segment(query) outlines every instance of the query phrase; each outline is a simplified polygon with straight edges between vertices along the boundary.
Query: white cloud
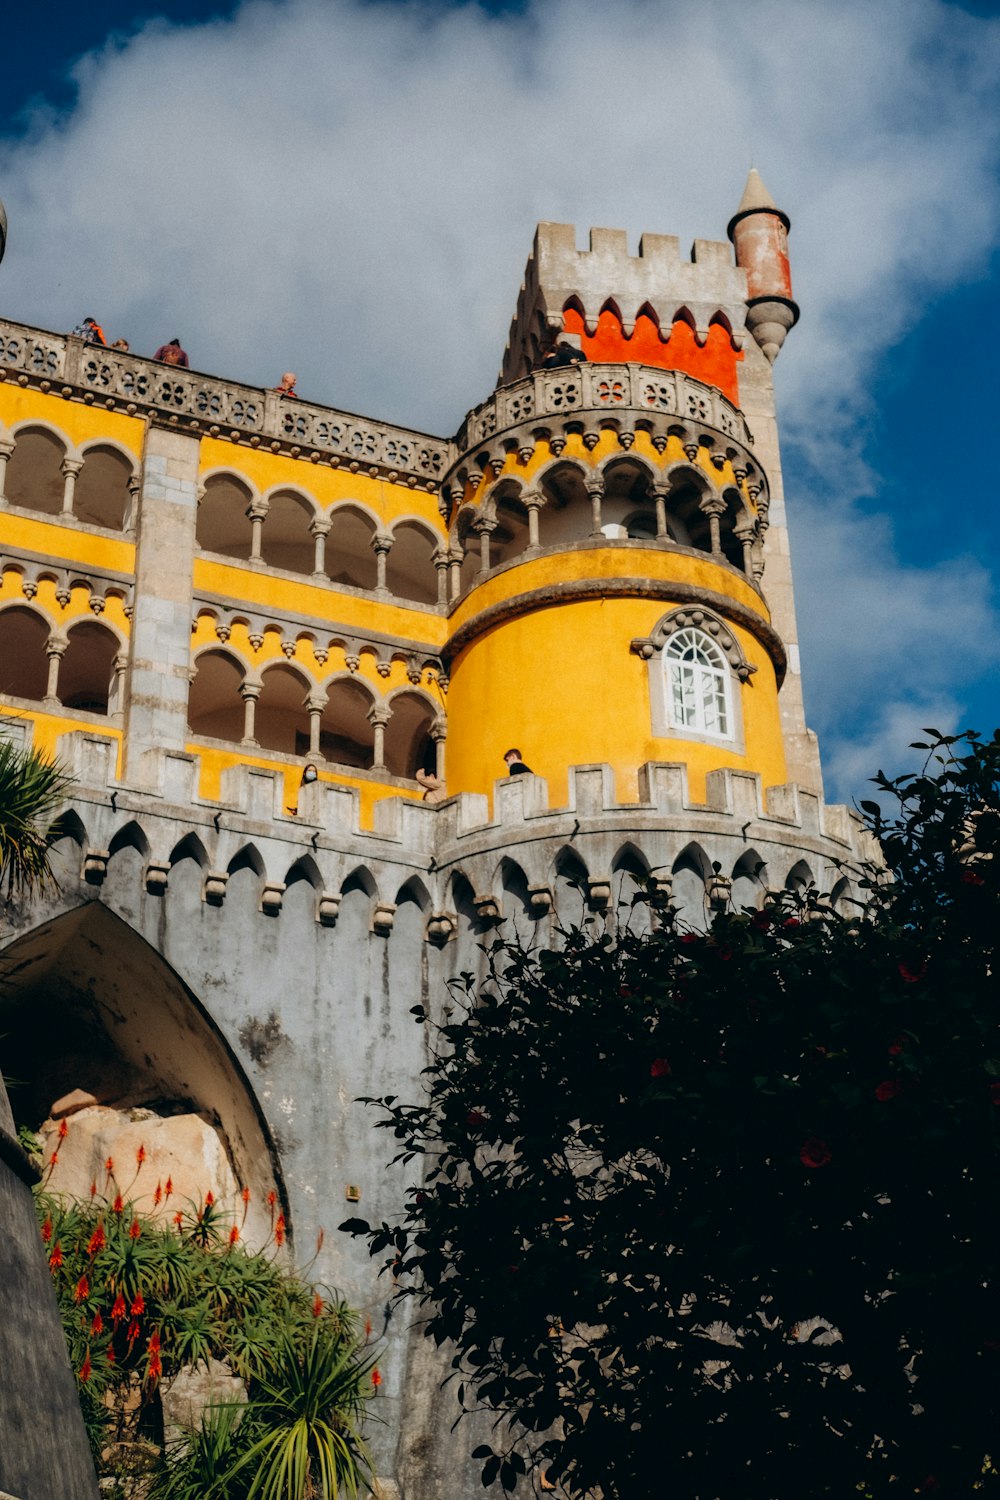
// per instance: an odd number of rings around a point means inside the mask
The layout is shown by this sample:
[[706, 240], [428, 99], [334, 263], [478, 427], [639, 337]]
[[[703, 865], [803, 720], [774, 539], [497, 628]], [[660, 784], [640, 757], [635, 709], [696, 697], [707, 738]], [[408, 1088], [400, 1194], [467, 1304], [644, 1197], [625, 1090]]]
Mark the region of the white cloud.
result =
[[[536, 218], [628, 227], [634, 244], [643, 230], [722, 239], [752, 154], [793, 223], [793, 265], [803, 316], [776, 368], [786, 433], [799, 460], [832, 473], [843, 515], [830, 562], [798, 564], [800, 608], [815, 664], [824, 615], [878, 611], [886, 598], [879, 653], [856, 631], [845, 635], [822, 691], [847, 709], [848, 659], [870, 691], [892, 679], [921, 628], [922, 585], [947, 588], [980, 633], [990, 613], [978, 574], [969, 603], [958, 563], [901, 570], [885, 530], [876, 536], [851, 505], [858, 487], [877, 487], [860, 450], [874, 407], [872, 373], [887, 347], [918, 319], [927, 300], [982, 266], [1000, 217], [997, 182], [1000, 22], [972, 18], [939, 0], [718, 0], [695, 7], [652, 0], [536, 0], [525, 16], [488, 17], [477, 8], [335, 0], [255, 1], [228, 19], [190, 28], [158, 24], [93, 54], [79, 66], [79, 103], [65, 120], [46, 119], [0, 149], [0, 179], [11, 222], [1, 304], [25, 321], [66, 328], [90, 312], [142, 350], [178, 335], [198, 367], [267, 384], [291, 366], [307, 396], [445, 433], [492, 387]], [[948, 656], [930, 643], [932, 680], [946, 681]], [[800, 553], [814, 546], [799, 524]]]

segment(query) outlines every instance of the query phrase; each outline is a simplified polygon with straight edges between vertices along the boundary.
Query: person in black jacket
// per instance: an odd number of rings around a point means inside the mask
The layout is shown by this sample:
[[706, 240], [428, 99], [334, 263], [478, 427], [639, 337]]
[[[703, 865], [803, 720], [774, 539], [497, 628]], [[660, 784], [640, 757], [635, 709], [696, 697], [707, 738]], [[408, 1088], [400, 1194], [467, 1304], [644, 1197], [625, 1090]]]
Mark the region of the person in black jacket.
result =
[[520, 749], [512, 748], [505, 753], [503, 758], [508, 767], [507, 776], [514, 776], [528, 774], [533, 774], [530, 767], [522, 761]]

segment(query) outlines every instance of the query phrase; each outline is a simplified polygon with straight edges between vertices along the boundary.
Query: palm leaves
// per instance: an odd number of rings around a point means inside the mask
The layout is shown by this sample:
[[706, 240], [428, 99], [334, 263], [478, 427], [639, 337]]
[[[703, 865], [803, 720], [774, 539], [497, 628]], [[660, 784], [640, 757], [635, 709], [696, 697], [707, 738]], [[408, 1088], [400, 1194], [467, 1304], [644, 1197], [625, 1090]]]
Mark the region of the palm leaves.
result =
[[35, 750], [22, 748], [8, 739], [0, 738], [0, 888], [6, 887], [8, 898], [31, 896], [50, 876], [50, 841], [54, 830], [53, 821], [71, 779], [55, 764]]

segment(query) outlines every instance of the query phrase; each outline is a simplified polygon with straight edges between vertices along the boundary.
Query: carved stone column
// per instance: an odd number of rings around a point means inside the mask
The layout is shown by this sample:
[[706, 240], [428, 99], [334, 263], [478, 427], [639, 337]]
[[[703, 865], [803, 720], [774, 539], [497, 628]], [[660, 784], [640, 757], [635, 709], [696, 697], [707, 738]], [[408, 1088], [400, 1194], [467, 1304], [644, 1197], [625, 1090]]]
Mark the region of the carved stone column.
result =
[[317, 579], [326, 581], [327, 577], [325, 561], [325, 555], [326, 539], [331, 529], [331, 522], [329, 518], [316, 516], [310, 524], [310, 531], [314, 538], [314, 567], [312, 576]]
[[451, 550], [449, 554], [450, 566], [450, 588], [452, 601], [457, 600], [461, 592], [461, 570], [463, 559], [463, 553], [460, 547]]
[[262, 684], [256, 684], [245, 682], [241, 686], [240, 692], [244, 703], [244, 732], [241, 743], [244, 747], [253, 748], [259, 747], [255, 736], [255, 718], [256, 704], [262, 690]]
[[753, 577], [753, 544], [755, 537], [755, 528], [752, 522], [736, 528], [734, 533], [741, 546], [743, 555], [743, 569], [748, 578]]
[[443, 715], [439, 715], [430, 726], [430, 734], [435, 746], [435, 775], [440, 782], [445, 783], [445, 747], [447, 735], [447, 718]]
[[128, 512], [123, 519], [123, 530], [125, 534], [134, 537], [136, 532], [141, 490], [142, 486], [141, 476], [137, 473], [131, 476], [127, 483], [130, 498]]
[[249, 565], [260, 568], [264, 566], [262, 556], [262, 528], [268, 512], [268, 506], [260, 500], [254, 500], [248, 508], [246, 513], [251, 523], [251, 549], [248, 561]]
[[383, 592], [386, 590], [387, 558], [393, 544], [393, 538], [391, 534], [377, 531], [372, 536], [370, 545], [375, 553], [377, 570], [376, 581], [376, 590]]
[[490, 537], [496, 526], [496, 521], [486, 518], [476, 520], [473, 527], [480, 539], [480, 565], [478, 571], [479, 575], [484, 575], [490, 571], [491, 563], [491, 548]]
[[4, 491], [6, 469], [8, 460], [14, 451], [15, 443], [8, 439], [0, 439], [0, 506], [5, 506], [9, 504]]
[[666, 540], [669, 536], [666, 518], [666, 506], [667, 498], [670, 492], [670, 485], [666, 482], [654, 482], [651, 487], [654, 499], [656, 523], [656, 536], [658, 540]]
[[432, 560], [437, 574], [437, 604], [444, 606], [448, 601], [448, 583], [449, 555], [446, 547], [439, 547], [434, 550]]
[[46, 691], [42, 706], [51, 709], [57, 709], [62, 705], [58, 695], [58, 684], [59, 664], [68, 647], [68, 640], [50, 635], [45, 647], [45, 651], [48, 658], [48, 670]]
[[60, 466], [61, 472], [64, 477], [64, 488], [62, 502], [62, 516], [72, 515], [76, 482], [77, 478], [83, 467], [83, 460], [66, 458], [62, 462]]
[[592, 510], [591, 536], [596, 537], [602, 536], [602, 503], [604, 491], [603, 481], [592, 479], [586, 483], [587, 492], [590, 499]]
[[699, 503], [699, 509], [708, 517], [710, 533], [710, 546], [713, 556], [721, 556], [721, 545], [720, 518], [726, 508], [725, 502], [717, 495], [707, 495]]
[[391, 717], [391, 709], [383, 703], [376, 703], [369, 712], [368, 719], [374, 729], [373, 758], [372, 769], [385, 771], [385, 729]]
[[116, 654], [113, 663], [113, 669], [114, 673], [112, 690], [114, 706], [110, 713], [111, 720], [118, 724], [122, 724], [124, 717], [125, 689], [125, 679], [128, 668], [128, 652], [122, 651]]
[[521, 499], [528, 512], [528, 522], [529, 548], [536, 548], [540, 545], [539, 536], [539, 512], [544, 500], [543, 494], [536, 490], [529, 490], [522, 493]]
[[325, 758], [320, 747], [322, 714], [328, 702], [327, 694], [313, 693], [306, 700], [306, 707], [309, 714], [310, 726], [309, 753], [310, 759], [321, 760]]

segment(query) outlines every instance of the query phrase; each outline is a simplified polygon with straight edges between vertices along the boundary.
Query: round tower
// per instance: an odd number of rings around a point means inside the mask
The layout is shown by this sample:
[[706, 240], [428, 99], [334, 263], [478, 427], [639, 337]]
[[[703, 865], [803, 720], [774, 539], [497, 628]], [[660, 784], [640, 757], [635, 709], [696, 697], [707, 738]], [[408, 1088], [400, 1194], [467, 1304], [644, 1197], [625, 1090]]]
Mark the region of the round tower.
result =
[[[789, 667], [789, 650], [771, 614], [764, 583], [771, 490], [738, 399], [748, 314], [759, 302], [747, 281], [773, 292], [765, 255], [756, 253], [754, 274], [733, 263], [728, 245], [698, 241], [690, 261], [682, 261], [675, 238], [648, 235], [633, 258], [620, 231], [592, 230], [589, 250], [577, 251], [570, 226], [541, 225], [528, 267], [499, 385], [491, 398], [469, 415], [456, 440], [457, 456], [445, 480], [450, 562], [448, 791], [487, 791], [504, 770], [504, 752], [516, 748], [533, 771], [548, 779], [553, 799], [565, 798], [569, 766], [607, 761], [614, 769], [620, 799], [635, 797], [644, 762], [684, 762], [694, 800], [703, 798], [706, 774], [722, 767], [758, 773], [767, 787], [789, 780], [779, 692]], [[561, 350], [545, 358], [554, 338]]]

